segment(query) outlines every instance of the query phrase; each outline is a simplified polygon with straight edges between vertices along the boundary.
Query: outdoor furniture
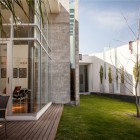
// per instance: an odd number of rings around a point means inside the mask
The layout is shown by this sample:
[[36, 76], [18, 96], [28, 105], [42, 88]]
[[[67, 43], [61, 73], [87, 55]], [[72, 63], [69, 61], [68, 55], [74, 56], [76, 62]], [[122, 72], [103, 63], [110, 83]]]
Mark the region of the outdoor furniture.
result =
[[25, 99], [26, 99], [28, 91], [28, 89], [24, 88], [20, 90], [19, 95], [20, 100]]
[[28, 89], [25, 88], [21, 88], [21, 86], [16, 86], [13, 93], [13, 98], [17, 100], [22, 100], [27, 98]]
[[19, 92], [20, 93], [21, 86], [16, 86], [13, 92], [13, 98], [18, 99], [20, 98]]
[[3, 119], [5, 123], [5, 133], [7, 138], [6, 122], [6, 110], [9, 97], [10, 96], [4, 96], [6, 95], [2, 96], [4, 95], [0, 95], [0, 119]]

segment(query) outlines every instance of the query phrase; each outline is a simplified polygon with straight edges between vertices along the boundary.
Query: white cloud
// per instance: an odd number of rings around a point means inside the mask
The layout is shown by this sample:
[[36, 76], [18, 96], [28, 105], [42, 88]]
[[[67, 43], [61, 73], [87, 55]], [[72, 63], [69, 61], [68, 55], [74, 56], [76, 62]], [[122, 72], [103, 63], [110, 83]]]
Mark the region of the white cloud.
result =
[[131, 26], [132, 24], [136, 22], [137, 18], [136, 19], [137, 15], [136, 11], [131, 12], [127, 11], [123, 11], [121, 15], [121, 11], [117, 10], [113, 10], [113, 9], [111, 10], [102, 10], [104, 11], [95, 10], [89, 11], [85, 14], [88, 14], [86, 15], [91, 22], [93, 22], [93, 24], [100, 25], [100, 26], [114, 30], [120, 30], [125, 27], [127, 27], [126, 22], [123, 17], [123, 14], [124, 16], [127, 20], [129, 25]]

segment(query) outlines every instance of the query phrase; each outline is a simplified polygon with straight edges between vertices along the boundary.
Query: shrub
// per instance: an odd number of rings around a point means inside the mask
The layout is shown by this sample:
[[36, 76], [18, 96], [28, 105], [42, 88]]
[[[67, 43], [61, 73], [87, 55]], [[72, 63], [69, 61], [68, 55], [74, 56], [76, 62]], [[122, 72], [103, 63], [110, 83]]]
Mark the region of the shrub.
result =
[[112, 82], [112, 74], [111, 67], [109, 67], [108, 77], [110, 85]]
[[124, 83], [124, 67], [121, 67], [121, 83]]
[[[133, 69], [133, 74], [136, 81], [137, 75], [137, 66], [136, 63]], [[138, 68], [139, 74], [138, 81], [140, 81], [140, 63], [139, 61]]]
[[100, 81], [102, 85], [103, 79], [103, 66], [101, 64], [100, 69]]

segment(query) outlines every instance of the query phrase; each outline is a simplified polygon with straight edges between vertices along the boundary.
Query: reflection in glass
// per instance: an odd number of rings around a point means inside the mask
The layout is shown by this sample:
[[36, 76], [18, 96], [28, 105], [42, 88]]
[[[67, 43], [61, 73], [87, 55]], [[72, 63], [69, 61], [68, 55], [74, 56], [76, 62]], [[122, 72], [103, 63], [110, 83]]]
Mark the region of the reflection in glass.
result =
[[0, 44], [0, 94], [6, 94], [6, 84], [7, 70], [7, 44]]

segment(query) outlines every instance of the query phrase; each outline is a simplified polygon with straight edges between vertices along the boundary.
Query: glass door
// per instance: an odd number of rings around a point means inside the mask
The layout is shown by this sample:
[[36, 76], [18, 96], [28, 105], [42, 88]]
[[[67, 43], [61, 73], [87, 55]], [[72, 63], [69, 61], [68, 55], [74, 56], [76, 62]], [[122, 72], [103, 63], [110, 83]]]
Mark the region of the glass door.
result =
[[7, 76], [7, 43], [0, 43], [0, 94], [6, 94], [7, 92], [6, 88], [7, 90], [6, 86], [7, 88], [7, 81], [8, 83], [7, 79], [8, 81]]
[[[11, 50], [10, 49], [9, 41], [3, 42], [5, 41], [1, 41], [0, 44], [0, 95], [10, 95], [11, 91], [10, 93], [11, 89], [10, 91], [11, 87], [10, 89], [11, 84], [10, 79], [11, 79], [10, 75], [11, 71], [10, 56], [11, 56], [10, 53]], [[9, 100], [8, 107], [8, 114], [12, 114], [10, 113], [11, 111], [11, 101], [10, 103], [11, 95]]]

